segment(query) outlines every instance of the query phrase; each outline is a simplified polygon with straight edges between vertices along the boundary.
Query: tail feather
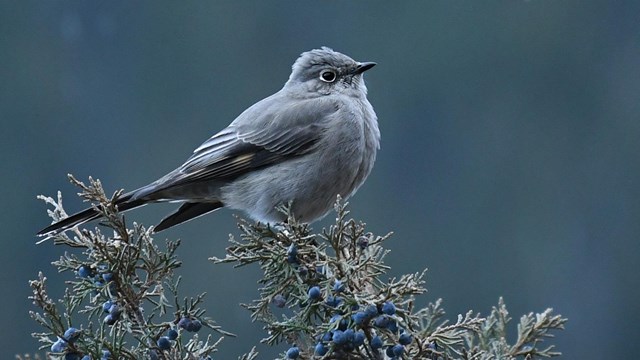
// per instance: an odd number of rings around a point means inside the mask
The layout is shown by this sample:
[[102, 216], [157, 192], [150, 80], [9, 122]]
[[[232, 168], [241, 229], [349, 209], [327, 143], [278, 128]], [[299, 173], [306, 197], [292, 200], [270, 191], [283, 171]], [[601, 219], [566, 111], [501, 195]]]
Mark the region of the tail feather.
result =
[[[63, 232], [76, 226], [81, 225], [90, 221], [98, 219], [102, 216], [93, 208], [88, 208], [61, 220], [41, 230], [36, 234], [39, 236], [46, 236], [48, 237]], [[118, 200], [117, 206], [119, 211], [123, 212], [146, 204], [146, 201], [140, 199], [129, 201], [132, 195], [128, 194]]]
[[92, 208], [88, 208], [61, 220], [41, 230], [36, 235], [41, 236], [51, 235], [62, 232], [71, 228], [77, 225], [80, 225], [85, 223], [96, 219], [100, 217], [100, 216], [96, 210]]
[[[154, 229], [155, 232], [159, 232], [175, 225], [177, 225], [215, 210], [223, 206], [222, 202], [212, 202], [200, 203], [186, 202], [174, 212], [162, 220]], [[100, 218], [101, 214], [93, 208], [89, 208], [71, 215], [41, 230], [36, 235], [48, 238], [77, 226]], [[139, 191], [133, 191], [118, 199], [116, 204], [118, 211], [123, 212], [142, 206], [150, 202], [156, 202], [160, 200], [145, 198], [142, 199], [134, 195]]]
[[177, 225], [208, 213], [217, 209], [223, 206], [222, 202], [200, 203], [193, 203], [187, 202], [182, 205], [173, 213], [163, 219], [158, 225], [154, 227], [154, 232], [159, 232], [175, 225]]

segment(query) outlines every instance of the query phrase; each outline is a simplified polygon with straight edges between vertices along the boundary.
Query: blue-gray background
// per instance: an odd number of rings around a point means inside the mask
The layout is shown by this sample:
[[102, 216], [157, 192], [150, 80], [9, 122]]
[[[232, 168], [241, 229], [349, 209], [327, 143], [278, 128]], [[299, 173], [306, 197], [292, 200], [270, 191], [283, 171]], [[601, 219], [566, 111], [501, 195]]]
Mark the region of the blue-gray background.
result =
[[[300, 52], [324, 45], [379, 65], [366, 75], [370, 99], [378, 113], [383, 139], [378, 161], [369, 180], [351, 201], [353, 215], [367, 222], [375, 233], [395, 232], [388, 261], [396, 275], [428, 268], [428, 293], [420, 299], [421, 305], [443, 296], [450, 317], [470, 309], [486, 314], [502, 295], [516, 319], [523, 313], [551, 307], [571, 320], [554, 341], [569, 359], [633, 358], [640, 352], [639, 298], [640, 172], [640, 2], [547, 1], [327, 2], [285, 1], [192, 2], [68, 1], [0, 1], [0, 98], [2, 181], [2, 226], [0, 322], [4, 328], [0, 343], [4, 359], [37, 348], [29, 333], [37, 329], [28, 317], [28, 281], [41, 270], [47, 273], [57, 296], [63, 279], [49, 264], [64, 251], [48, 243], [36, 246], [34, 232], [50, 222], [35, 194], [63, 191], [69, 211], [82, 208], [65, 176], [70, 171], [83, 180], [90, 175], [101, 179], [109, 191], [143, 185], [179, 165], [195, 147], [254, 102], [278, 90], [288, 77], [291, 65]], [[233, 212], [223, 210], [166, 232], [161, 237], [182, 238], [184, 293], [208, 292], [207, 312], [240, 338], [224, 340], [219, 358], [234, 359], [261, 339], [261, 330], [237, 304], [256, 296], [257, 267], [235, 270], [228, 266], [213, 266], [206, 257], [223, 254], [228, 233], [235, 233]], [[173, 207], [157, 205], [131, 213], [129, 217], [151, 225]], [[286, 345], [276, 349], [260, 348], [264, 358], [271, 358]]]

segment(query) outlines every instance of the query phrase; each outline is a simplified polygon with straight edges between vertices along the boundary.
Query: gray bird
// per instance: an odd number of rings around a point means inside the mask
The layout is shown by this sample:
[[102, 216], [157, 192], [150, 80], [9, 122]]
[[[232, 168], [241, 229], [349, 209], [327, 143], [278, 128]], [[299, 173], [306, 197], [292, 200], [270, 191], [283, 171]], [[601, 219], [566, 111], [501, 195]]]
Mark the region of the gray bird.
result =
[[[254, 220], [273, 223], [285, 220], [283, 214], [276, 209], [278, 205], [291, 203], [293, 213], [299, 221], [311, 222], [324, 216], [330, 210], [338, 195], [347, 198], [361, 186], [371, 171], [379, 148], [380, 133], [375, 112], [366, 97], [367, 91], [362, 74], [377, 64], [370, 62], [358, 62], [341, 53], [323, 47], [301, 54], [292, 67], [292, 73], [282, 89], [245, 110], [226, 128], [214, 135], [197, 148], [184, 164], [151, 184], [125, 194], [117, 202], [118, 211], [125, 211], [153, 202], [184, 202], [179, 208], [160, 222], [155, 228], [157, 232], [213, 211], [224, 206], [246, 212]], [[92, 207], [52, 224], [39, 232], [39, 236], [49, 236], [101, 217]]]

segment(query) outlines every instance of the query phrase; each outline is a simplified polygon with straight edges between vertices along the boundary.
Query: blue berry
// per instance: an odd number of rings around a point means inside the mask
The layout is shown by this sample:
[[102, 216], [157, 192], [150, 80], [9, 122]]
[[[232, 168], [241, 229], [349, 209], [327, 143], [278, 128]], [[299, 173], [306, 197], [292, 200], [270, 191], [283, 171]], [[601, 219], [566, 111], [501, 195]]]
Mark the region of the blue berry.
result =
[[358, 347], [364, 344], [365, 339], [365, 335], [363, 331], [359, 331], [355, 333], [353, 342], [356, 347]]
[[332, 340], [333, 332], [331, 331], [327, 332], [322, 336], [322, 341], [327, 342], [331, 341]]
[[162, 350], [167, 350], [171, 348], [171, 342], [168, 337], [162, 336], [157, 341], [157, 346]]
[[190, 326], [191, 321], [190, 319], [186, 317], [183, 317], [179, 320], [178, 325], [179, 327], [185, 330]]
[[392, 351], [394, 355], [394, 356], [399, 357], [403, 355], [405, 349], [403, 345], [399, 344], [397, 344], [392, 347]]
[[292, 243], [289, 247], [287, 251], [287, 262], [291, 264], [296, 264], [298, 263], [297, 256], [298, 253], [296, 245]]
[[108, 314], [103, 318], [103, 322], [108, 325], [114, 325], [117, 321], [118, 319], [112, 314]]
[[405, 332], [401, 334], [399, 338], [399, 343], [402, 345], [409, 345], [412, 341], [412, 337], [409, 333]]
[[426, 347], [429, 349], [433, 351], [437, 351], [437, 344], [436, 342], [432, 342]]
[[342, 330], [336, 330], [333, 332], [332, 341], [337, 345], [342, 345], [348, 342], [347, 338]]
[[308, 269], [304, 266], [300, 266], [302, 267], [299, 267], [298, 272], [300, 275], [300, 276], [304, 278], [307, 277], [308, 273]]
[[317, 286], [312, 286], [308, 291], [308, 295], [309, 299], [313, 300], [317, 300], [321, 298], [321, 291], [319, 287]]
[[388, 346], [385, 351], [386, 355], [390, 358], [395, 358], [395, 355], [393, 351], [393, 346]]
[[273, 297], [272, 302], [275, 306], [279, 308], [283, 308], [286, 304], [286, 300], [284, 296], [280, 294], [278, 294]]
[[318, 343], [317, 343], [314, 350], [316, 355], [321, 356], [325, 356], [328, 351], [327, 347], [321, 342], [320, 342]]
[[58, 338], [58, 340], [52, 344], [50, 350], [55, 353], [59, 353], [64, 351], [65, 348], [66, 350], [67, 344], [63, 339]]
[[288, 247], [287, 251], [287, 255], [292, 255], [296, 256], [298, 253], [297, 246], [293, 243]]
[[91, 276], [92, 275], [92, 271], [90, 267], [85, 265], [83, 265], [79, 267], [77, 271], [79, 277], [80, 276], [82, 278], [87, 278]]
[[365, 315], [366, 313], [367, 317], [372, 318], [378, 315], [379, 312], [378, 311], [377, 307], [374, 305], [370, 305], [365, 308]]
[[361, 326], [362, 325], [368, 320], [368, 317], [366, 313], [361, 311], [359, 311], [352, 315], [352, 319], [355, 325]]
[[388, 318], [385, 316], [378, 316], [374, 321], [374, 325], [377, 327], [382, 328], [386, 328], [389, 324], [389, 318]]
[[109, 282], [113, 280], [113, 273], [105, 273], [101, 275], [103, 276], [102, 277], [105, 282]]
[[149, 356], [150, 360], [159, 360], [159, 356], [157, 351], [152, 349], [152, 350], [149, 351]]
[[191, 322], [190, 326], [187, 330], [187, 331], [192, 332], [198, 332], [202, 327], [202, 323], [198, 320], [196, 319]]
[[63, 336], [63, 338], [69, 342], [73, 342], [74, 341], [81, 335], [81, 331], [73, 327], [69, 327], [65, 332]]
[[396, 308], [393, 302], [387, 301], [382, 306], [382, 313], [389, 315], [394, 315], [396, 312]]
[[334, 293], [335, 292], [340, 292], [344, 291], [345, 287], [345, 285], [339, 280], [335, 280], [333, 288]]
[[119, 316], [121, 312], [121, 311], [118, 305], [116, 304], [112, 304], [109, 308], [108, 313], [115, 316]]
[[383, 346], [383, 342], [382, 340], [379, 336], [375, 336], [371, 339], [370, 344], [372, 349], [377, 350], [375, 349], [379, 349]]
[[348, 343], [349, 342], [353, 342], [355, 337], [355, 333], [353, 329], [348, 329], [344, 330], [344, 335], [346, 338]]
[[169, 329], [166, 334], [167, 338], [169, 338], [171, 340], [176, 340], [178, 337], [178, 332], [174, 329]]
[[86, 355], [82, 357], [81, 360], [92, 360], [92, 357], [90, 355]]
[[288, 349], [286, 355], [288, 359], [297, 359], [300, 353], [299, 348], [294, 346]]
[[108, 300], [103, 303], [102, 308], [105, 313], [109, 313], [110, 309], [113, 304], [110, 300]]

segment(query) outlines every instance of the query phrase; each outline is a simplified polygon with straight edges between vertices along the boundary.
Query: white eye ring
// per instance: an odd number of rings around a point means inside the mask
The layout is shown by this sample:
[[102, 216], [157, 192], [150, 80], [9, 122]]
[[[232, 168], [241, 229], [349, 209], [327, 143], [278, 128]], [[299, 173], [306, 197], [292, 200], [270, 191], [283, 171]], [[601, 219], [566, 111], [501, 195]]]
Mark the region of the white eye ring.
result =
[[335, 81], [337, 77], [336, 72], [332, 70], [323, 70], [320, 74], [320, 80], [324, 82], [331, 83]]

